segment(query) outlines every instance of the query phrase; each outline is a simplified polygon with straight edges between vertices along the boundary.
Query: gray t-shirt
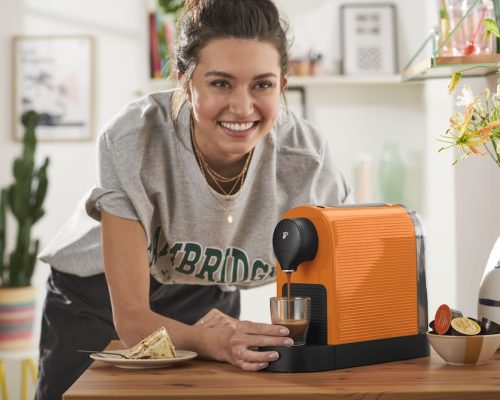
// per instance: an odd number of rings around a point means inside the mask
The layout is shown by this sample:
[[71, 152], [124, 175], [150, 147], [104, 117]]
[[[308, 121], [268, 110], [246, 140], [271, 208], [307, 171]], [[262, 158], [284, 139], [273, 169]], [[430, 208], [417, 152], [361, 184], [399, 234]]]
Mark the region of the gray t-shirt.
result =
[[[351, 191], [334, 163], [326, 140], [308, 123], [282, 108], [275, 125], [268, 135], [256, 145], [245, 180], [239, 192], [228, 199], [209, 187], [197, 163], [190, 140], [190, 106], [185, 102], [178, 117], [178, 131], [176, 133], [169, 113], [173, 91], [166, 91], [145, 96], [127, 106], [104, 128], [98, 143], [98, 173], [97, 184], [79, 204], [74, 214], [52, 242], [40, 255], [41, 259], [60, 271], [81, 276], [88, 276], [103, 272], [99, 218], [101, 209], [116, 216], [141, 222], [147, 235], [150, 270], [154, 277], [162, 283], [211, 284], [242, 287], [258, 286], [273, 281], [275, 274], [275, 259], [272, 248], [272, 232], [285, 210], [298, 205], [335, 205], [352, 202]], [[228, 212], [233, 216], [233, 223], [228, 223]]]

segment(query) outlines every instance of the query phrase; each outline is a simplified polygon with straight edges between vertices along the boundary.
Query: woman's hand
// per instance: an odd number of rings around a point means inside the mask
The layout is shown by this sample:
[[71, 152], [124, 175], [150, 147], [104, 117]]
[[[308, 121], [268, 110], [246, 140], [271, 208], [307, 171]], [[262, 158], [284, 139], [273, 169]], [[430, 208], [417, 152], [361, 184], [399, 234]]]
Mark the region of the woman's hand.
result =
[[210, 328], [228, 326], [234, 329], [239, 321], [236, 319], [224, 313], [217, 309], [213, 308], [193, 325], [206, 328]]
[[[219, 361], [226, 361], [247, 371], [256, 371], [267, 367], [270, 361], [275, 361], [279, 358], [279, 354], [275, 351], [259, 351], [258, 348], [265, 346], [289, 346], [293, 345], [293, 340], [287, 337], [289, 331], [286, 327], [275, 325], [236, 320], [224, 314], [217, 310], [213, 310], [195, 324], [198, 326], [204, 326], [211, 329], [204, 329], [204, 344], [210, 346], [208, 357]], [[215, 321], [219, 321], [219, 325], [213, 325]]]
[[282, 326], [246, 321], [238, 321], [236, 328], [230, 338], [229, 342], [232, 358], [230, 362], [244, 370], [251, 371], [256, 371], [267, 367], [270, 361], [275, 361], [280, 357], [277, 351], [258, 351], [258, 347], [269, 346], [289, 346], [293, 345], [293, 340], [287, 336], [290, 330]]

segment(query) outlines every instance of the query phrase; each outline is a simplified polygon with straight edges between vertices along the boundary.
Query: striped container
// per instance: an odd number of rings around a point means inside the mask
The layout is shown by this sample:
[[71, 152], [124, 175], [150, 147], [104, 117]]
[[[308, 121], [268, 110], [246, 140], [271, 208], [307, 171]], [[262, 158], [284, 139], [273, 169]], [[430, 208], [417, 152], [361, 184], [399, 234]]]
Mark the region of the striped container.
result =
[[20, 350], [32, 348], [33, 343], [33, 325], [35, 314], [35, 300], [36, 292], [33, 286], [11, 288], [9, 287], [0, 287], [0, 351], [11, 350]]

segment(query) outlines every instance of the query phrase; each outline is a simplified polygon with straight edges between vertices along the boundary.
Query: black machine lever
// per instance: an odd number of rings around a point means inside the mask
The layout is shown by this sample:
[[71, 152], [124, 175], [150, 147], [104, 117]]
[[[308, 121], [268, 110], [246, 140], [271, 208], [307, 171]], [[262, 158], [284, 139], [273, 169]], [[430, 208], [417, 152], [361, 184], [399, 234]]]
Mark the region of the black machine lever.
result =
[[302, 263], [313, 259], [316, 255], [318, 247], [318, 235], [313, 223], [309, 219], [303, 218], [296, 218], [294, 219], [285, 219], [280, 221], [275, 228], [273, 235], [273, 247], [274, 253], [280, 265], [282, 271], [287, 272], [293, 272], [297, 270], [298, 266]]

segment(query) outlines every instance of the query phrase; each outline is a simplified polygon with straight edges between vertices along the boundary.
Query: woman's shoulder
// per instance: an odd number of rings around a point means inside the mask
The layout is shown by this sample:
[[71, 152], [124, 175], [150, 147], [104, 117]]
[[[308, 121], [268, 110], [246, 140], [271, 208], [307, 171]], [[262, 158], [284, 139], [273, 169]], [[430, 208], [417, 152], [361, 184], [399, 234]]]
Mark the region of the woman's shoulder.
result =
[[101, 131], [108, 141], [115, 142], [131, 135], [141, 134], [141, 136], [157, 129], [163, 130], [172, 125], [171, 113], [171, 109], [173, 90], [165, 91], [147, 94], [134, 100], [121, 109], [118, 113], [105, 124]]
[[327, 142], [325, 137], [315, 126], [305, 119], [299, 116], [290, 110], [282, 109], [279, 114], [275, 127], [274, 136], [271, 138], [275, 141], [277, 154], [311, 157], [317, 159], [321, 158]]

